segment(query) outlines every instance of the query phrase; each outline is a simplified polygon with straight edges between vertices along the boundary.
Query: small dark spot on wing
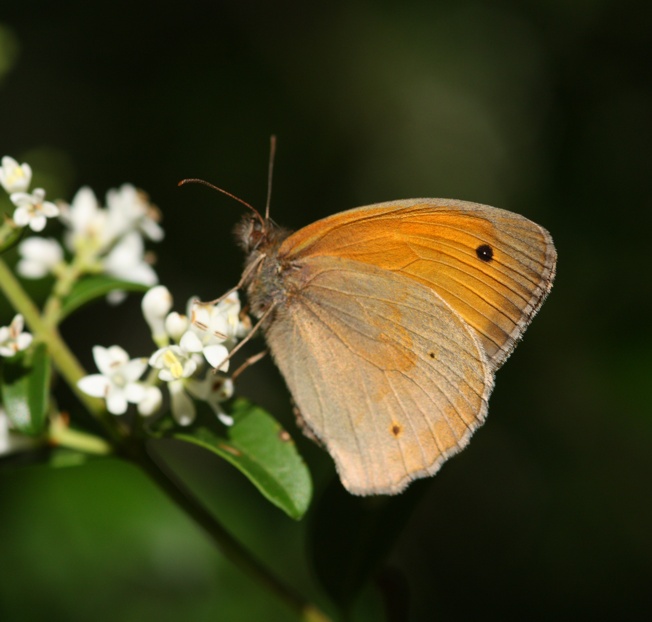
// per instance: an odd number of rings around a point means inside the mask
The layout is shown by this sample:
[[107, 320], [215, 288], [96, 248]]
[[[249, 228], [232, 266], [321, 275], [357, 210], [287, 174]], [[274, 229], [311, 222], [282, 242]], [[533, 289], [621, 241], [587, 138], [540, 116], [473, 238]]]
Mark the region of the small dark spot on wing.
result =
[[486, 244], [482, 244], [476, 248], [476, 254], [479, 259], [485, 262], [490, 262], [493, 258], [493, 251], [492, 247]]

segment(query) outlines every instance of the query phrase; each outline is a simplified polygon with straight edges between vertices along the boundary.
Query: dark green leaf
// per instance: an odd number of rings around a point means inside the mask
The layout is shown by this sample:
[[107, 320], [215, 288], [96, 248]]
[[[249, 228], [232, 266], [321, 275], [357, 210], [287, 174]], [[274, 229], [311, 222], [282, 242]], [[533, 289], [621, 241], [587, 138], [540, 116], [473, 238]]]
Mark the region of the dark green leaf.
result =
[[242, 399], [235, 402], [233, 412], [234, 424], [226, 429], [226, 435], [211, 427], [200, 425], [171, 435], [173, 438], [195, 444], [209, 450], [230, 462], [252, 481], [265, 497], [295, 519], [301, 518], [307, 509], [311, 498], [312, 484], [309, 472], [288, 433], [284, 431], [275, 419], [262, 409]]
[[50, 358], [44, 344], [39, 344], [33, 349], [13, 358], [4, 360], [2, 371], [2, 399], [5, 410], [15, 430], [25, 434], [36, 436], [43, 432], [45, 425], [49, 402], [50, 364]]
[[76, 283], [68, 296], [64, 299], [61, 314], [62, 318], [67, 316], [80, 307], [92, 301], [105, 296], [112, 291], [119, 290], [144, 292], [148, 290], [149, 286], [138, 283], [120, 280], [104, 275], [83, 278]]
[[334, 480], [321, 497], [318, 505], [311, 513], [309, 544], [316, 574], [329, 596], [344, 609], [349, 609], [368, 580], [379, 571], [381, 564], [401, 532], [427, 482], [415, 482], [399, 496], [356, 497], [348, 493], [338, 480]]

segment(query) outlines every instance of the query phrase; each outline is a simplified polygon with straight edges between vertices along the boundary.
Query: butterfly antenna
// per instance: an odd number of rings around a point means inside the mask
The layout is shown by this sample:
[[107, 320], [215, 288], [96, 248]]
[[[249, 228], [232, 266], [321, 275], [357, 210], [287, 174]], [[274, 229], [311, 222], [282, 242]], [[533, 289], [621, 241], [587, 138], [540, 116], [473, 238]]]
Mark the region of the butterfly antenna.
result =
[[189, 178], [181, 180], [178, 184], [179, 187], [191, 183], [195, 183], [204, 185], [225, 195], [235, 200], [252, 211], [260, 222], [265, 231], [265, 221], [258, 211], [252, 206], [244, 200], [229, 192], [211, 183], [199, 178]]
[[268, 179], [267, 196], [265, 214], [265, 221], [268, 222], [269, 221], [269, 217], [271, 198], [273, 171], [276, 149], [276, 136], [271, 134], [270, 141], [270, 153], [268, 171]]

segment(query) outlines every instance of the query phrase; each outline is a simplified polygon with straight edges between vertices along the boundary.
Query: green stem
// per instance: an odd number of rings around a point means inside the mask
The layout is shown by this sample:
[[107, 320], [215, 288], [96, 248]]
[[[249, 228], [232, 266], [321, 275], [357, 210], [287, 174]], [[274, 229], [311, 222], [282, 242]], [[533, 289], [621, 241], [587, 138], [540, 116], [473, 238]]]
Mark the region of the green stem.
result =
[[55, 272], [56, 280], [51, 294], [45, 304], [42, 316], [46, 324], [54, 327], [58, 325], [61, 320], [61, 311], [63, 299], [70, 294], [74, 285], [83, 274], [93, 271], [94, 261], [94, 256], [87, 252], [85, 253], [80, 250], [74, 255], [72, 262], [68, 264], [64, 263], [57, 265]]
[[146, 450], [142, 442], [131, 446], [128, 454], [166, 494], [169, 498], [205, 530], [226, 558], [252, 578], [272, 592], [294, 612], [303, 622], [329, 622], [330, 618], [316, 606], [305, 599], [275, 577], [248, 552], [216, 519], [194, 495], [181, 484], [175, 474], [171, 472], [159, 461], [154, 459]]
[[107, 455], [113, 452], [114, 448], [102, 438], [91, 434], [70, 428], [59, 419], [54, 419], [51, 423], [49, 431], [49, 441], [57, 446], [72, 449], [89, 454], [100, 455]]

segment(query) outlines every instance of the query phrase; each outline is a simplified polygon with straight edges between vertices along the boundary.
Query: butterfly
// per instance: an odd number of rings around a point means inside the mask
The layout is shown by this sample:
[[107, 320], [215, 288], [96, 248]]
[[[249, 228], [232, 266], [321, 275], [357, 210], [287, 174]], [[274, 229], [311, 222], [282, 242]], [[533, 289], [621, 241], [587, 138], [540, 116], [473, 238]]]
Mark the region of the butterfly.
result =
[[435, 474], [446, 459], [460, 451], [486, 417], [494, 375], [508, 357], [550, 291], [555, 274], [557, 254], [549, 232], [521, 215], [484, 205], [456, 200], [423, 198], [375, 204], [334, 214], [292, 233], [252, 210], [236, 228], [236, 237], [247, 255], [242, 280], [253, 315], [257, 317], [272, 355], [291, 392], [303, 431], [320, 442], [332, 456], [344, 488], [356, 495], [398, 494], [413, 480]]
[[323, 445], [333, 458], [343, 486], [356, 495], [398, 494], [413, 480], [435, 474], [446, 459], [460, 451], [485, 419], [496, 372], [508, 357], [551, 290], [556, 270], [557, 253], [548, 230], [518, 214], [481, 204], [451, 199], [410, 199], [368, 205], [329, 216], [292, 233], [269, 218], [269, 203], [276, 140], [272, 135], [266, 212], [264, 217], [246, 201], [201, 179], [182, 180], [207, 185], [238, 201], [250, 210], [235, 229], [236, 239], [247, 256], [241, 281], [219, 300], [244, 287], [252, 313], [258, 320], [250, 335], [261, 330], [292, 395], [299, 424], [305, 434]]

